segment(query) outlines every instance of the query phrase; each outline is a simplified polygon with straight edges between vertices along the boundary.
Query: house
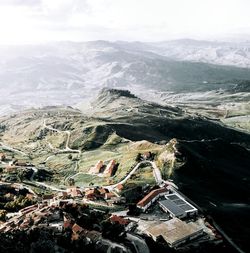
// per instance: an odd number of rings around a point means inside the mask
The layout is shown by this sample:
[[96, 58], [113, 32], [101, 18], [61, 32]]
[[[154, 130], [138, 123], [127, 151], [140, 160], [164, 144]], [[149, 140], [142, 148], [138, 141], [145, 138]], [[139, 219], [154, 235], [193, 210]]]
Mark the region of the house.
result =
[[104, 197], [107, 192], [108, 194], [108, 190], [104, 188], [99, 188], [98, 191], [99, 191], [99, 195], [103, 197]]
[[110, 218], [110, 221], [113, 223], [117, 223], [121, 225], [127, 225], [131, 222], [127, 219], [123, 219], [125, 218], [116, 215], [112, 215]]
[[150, 160], [152, 156], [152, 154], [149, 150], [149, 152], [145, 152], [143, 155], [143, 158], [146, 160]]
[[78, 197], [82, 196], [82, 193], [80, 189], [76, 187], [72, 187], [67, 189], [67, 194], [72, 197]]
[[149, 193], [141, 200], [137, 203], [137, 207], [143, 211], [146, 211], [159, 197], [165, 195], [167, 192], [168, 194], [168, 189], [164, 187], [162, 188], [161, 188], [153, 190]]
[[0, 161], [4, 161], [6, 158], [6, 157], [5, 153], [0, 153]]
[[63, 225], [64, 229], [71, 228], [73, 227], [74, 223], [72, 219], [69, 218], [71, 217], [66, 217], [64, 214], [63, 223], [64, 221]]
[[32, 193], [28, 193], [27, 195], [26, 193], [26, 198], [30, 199], [28, 200], [33, 200], [34, 199], [34, 195]]
[[91, 167], [89, 171], [90, 174], [96, 174], [100, 173], [101, 170], [104, 164], [103, 161], [99, 160], [94, 167]]
[[17, 160], [13, 163], [17, 166], [23, 167], [27, 166], [31, 166], [33, 165], [24, 161], [21, 161]]
[[79, 226], [79, 225], [75, 223], [72, 227], [72, 229], [73, 233], [80, 234], [83, 230], [83, 228]]
[[121, 184], [118, 184], [115, 190], [118, 192], [121, 192], [124, 188], [125, 187]]
[[104, 172], [104, 175], [109, 176], [113, 176], [115, 173], [117, 168], [117, 164], [115, 160], [111, 160], [108, 164]]
[[85, 198], [89, 199], [90, 200], [94, 200], [96, 197], [96, 190], [94, 189], [88, 189], [90, 190], [86, 190], [85, 193]]
[[66, 192], [58, 192], [57, 195], [58, 198], [66, 198], [68, 195], [68, 193]]
[[5, 173], [9, 173], [16, 172], [16, 168], [17, 170], [16, 166], [7, 165], [4, 170]]
[[110, 199], [117, 196], [113, 193], [111, 192], [107, 192], [109, 193], [106, 193], [104, 198], [107, 200], [108, 199]]

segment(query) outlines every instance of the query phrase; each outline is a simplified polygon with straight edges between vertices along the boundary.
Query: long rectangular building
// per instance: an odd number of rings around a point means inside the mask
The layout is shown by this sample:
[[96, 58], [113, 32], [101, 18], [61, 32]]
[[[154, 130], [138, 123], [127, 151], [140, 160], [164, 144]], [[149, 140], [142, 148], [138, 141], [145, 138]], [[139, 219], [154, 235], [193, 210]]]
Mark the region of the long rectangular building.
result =
[[188, 202], [182, 196], [175, 192], [174, 193], [168, 194], [165, 195], [165, 200], [159, 202], [160, 207], [166, 212], [170, 214], [171, 217], [174, 217], [183, 218], [187, 216], [191, 216], [197, 214], [198, 212], [197, 208], [196, 208]]
[[151, 205], [153, 203], [161, 196], [162, 196], [168, 193], [168, 189], [163, 187], [163, 188], [156, 189], [147, 194], [144, 198], [137, 203], [137, 207], [143, 210], [144, 211], [146, 211]]

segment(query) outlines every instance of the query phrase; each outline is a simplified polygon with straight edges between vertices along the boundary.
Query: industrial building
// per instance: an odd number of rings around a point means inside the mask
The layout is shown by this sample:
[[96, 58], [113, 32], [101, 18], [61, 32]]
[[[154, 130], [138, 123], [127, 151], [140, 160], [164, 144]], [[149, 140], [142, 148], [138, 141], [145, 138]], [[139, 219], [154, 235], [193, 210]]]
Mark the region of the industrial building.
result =
[[180, 195], [178, 193], [174, 192], [175, 193], [167, 194], [165, 196], [165, 200], [159, 201], [159, 204], [162, 209], [166, 212], [170, 214], [171, 217], [183, 218], [187, 216], [189, 217], [194, 215], [198, 213], [198, 212], [197, 208], [196, 208], [188, 202]]
[[182, 244], [192, 240], [203, 234], [203, 228], [197, 224], [193, 222], [187, 223], [177, 218], [172, 219], [165, 222], [157, 223], [153, 224], [147, 228], [144, 232], [150, 236], [156, 241], [161, 237], [167, 242], [170, 247], [176, 247]]

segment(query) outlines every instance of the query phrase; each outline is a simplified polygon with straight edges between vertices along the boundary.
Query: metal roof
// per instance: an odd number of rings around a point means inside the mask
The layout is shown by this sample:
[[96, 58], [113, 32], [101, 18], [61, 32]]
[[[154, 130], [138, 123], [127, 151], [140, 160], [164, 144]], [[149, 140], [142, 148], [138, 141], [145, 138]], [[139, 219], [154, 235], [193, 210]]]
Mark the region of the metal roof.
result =
[[190, 212], [198, 210], [188, 202], [182, 197], [179, 194], [175, 193], [170, 193], [172, 194], [165, 195], [165, 197], [168, 201], [172, 202], [172, 205], [176, 205], [179, 208], [185, 212]]
[[165, 208], [176, 217], [185, 215], [185, 211], [182, 209], [172, 201], [168, 199], [161, 201], [158, 203], [163, 207]]

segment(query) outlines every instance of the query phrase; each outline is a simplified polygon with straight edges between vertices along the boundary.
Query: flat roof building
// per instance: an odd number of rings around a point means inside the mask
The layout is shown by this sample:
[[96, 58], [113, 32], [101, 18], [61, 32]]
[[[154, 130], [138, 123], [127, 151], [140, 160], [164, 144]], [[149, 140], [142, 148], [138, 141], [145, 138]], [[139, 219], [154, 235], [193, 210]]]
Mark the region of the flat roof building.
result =
[[177, 218], [173, 218], [173, 219], [160, 223], [151, 226], [147, 228], [144, 232], [150, 236], [156, 241], [161, 237], [167, 242], [170, 247], [176, 247], [186, 242], [190, 241], [203, 234], [203, 228], [197, 224], [193, 222], [187, 223]]
[[171, 217], [173, 217], [184, 218], [186, 215], [185, 211], [179, 207], [175, 203], [174, 204], [171, 200], [167, 199], [166, 200], [160, 201], [159, 202], [160, 207], [167, 213], [169, 213]]
[[170, 214], [171, 217], [174, 217], [183, 218], [187, 216], [191, 216], [196, 214], [198, 213], [198, 209], [196, 208], [188, 202], [182, 196], [175, 192], [176, 193], [173, 193], [165, 195], [165, 197], [166, 199], [159, 202], [160, 207], [166, 212]]

